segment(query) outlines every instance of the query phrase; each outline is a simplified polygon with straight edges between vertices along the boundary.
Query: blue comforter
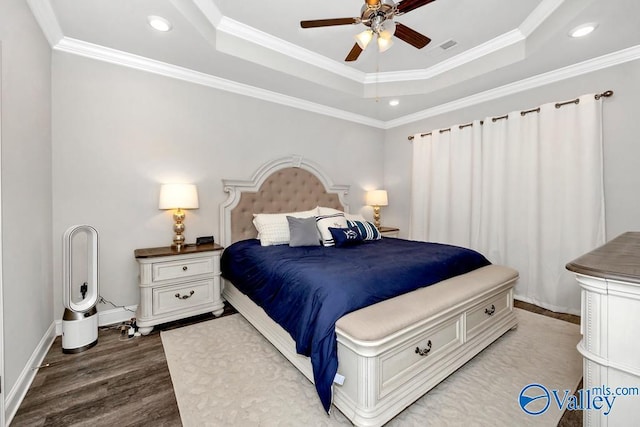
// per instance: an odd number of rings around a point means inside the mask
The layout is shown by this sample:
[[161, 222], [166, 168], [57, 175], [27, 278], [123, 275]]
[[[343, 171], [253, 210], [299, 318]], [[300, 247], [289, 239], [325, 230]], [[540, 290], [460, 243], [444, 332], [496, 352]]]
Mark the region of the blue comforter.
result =
[[311, 358], [315, 385], [324, 408], [328, 413], [332, 400], [332, 384], [338, 367], [335, 322], [349, 312], [490, 264], [486, 258], [472, 250], [448, 245], [386, 238], [349, 247], [291, 247], [284, 245], [263, 247], [254, 239], [237, 242], [225, 249], [221, 259], [222, 275], [257, 304], [295, 339], [297, 352]]

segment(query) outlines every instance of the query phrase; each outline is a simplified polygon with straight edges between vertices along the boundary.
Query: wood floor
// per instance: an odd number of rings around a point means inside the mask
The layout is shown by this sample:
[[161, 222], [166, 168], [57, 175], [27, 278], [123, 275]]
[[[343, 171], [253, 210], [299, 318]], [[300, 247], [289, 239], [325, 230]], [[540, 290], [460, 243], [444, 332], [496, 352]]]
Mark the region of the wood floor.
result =
[[[119, 329], [101, 327], [97, 346], [79, 354], [63, 354], [61, 350], [61, 337], [56, 338], [11, 424], [12, 427], [61, 426], [89, 426], [93, 427], [108, 426], [182, 426], [171, 380], [160, 337], [159, 330], [171, 329], [214, 318], [212, 315], [203, 315], [183, 321], [162, 325], [147, 336], [122, 340]], [[516, 307], [579, 324], [578, 316], [554, 313], [529, 304], [516, 301]], [[567, 411], [558, 425], [562, 427], [582, 427], [582, 413], [578, 411]], [[232, 314], [236, 310], [226, 305], [224, 315]]]

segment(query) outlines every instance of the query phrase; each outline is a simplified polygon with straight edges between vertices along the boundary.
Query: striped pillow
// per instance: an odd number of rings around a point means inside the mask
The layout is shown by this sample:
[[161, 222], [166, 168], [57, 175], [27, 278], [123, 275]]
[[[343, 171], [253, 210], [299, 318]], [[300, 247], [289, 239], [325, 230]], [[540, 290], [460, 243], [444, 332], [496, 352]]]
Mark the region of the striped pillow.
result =
[[328, 227], [339, 228], [347, 228], [347, 222], [345, 218], [344, 213], [336, 213], [338, 214], [324, 215], [316, 216], [316, 224], [319, 231], [321, 235], [322, 241], [323, 246], [334, 246], [334, 240], [332, 235]]
[[348, 226], [351, 227], [356, 226], [361, 235], [364, 240], [378, 240], [382, 238], [381, 234], [374, 224], [368, 221], [347, 220]]

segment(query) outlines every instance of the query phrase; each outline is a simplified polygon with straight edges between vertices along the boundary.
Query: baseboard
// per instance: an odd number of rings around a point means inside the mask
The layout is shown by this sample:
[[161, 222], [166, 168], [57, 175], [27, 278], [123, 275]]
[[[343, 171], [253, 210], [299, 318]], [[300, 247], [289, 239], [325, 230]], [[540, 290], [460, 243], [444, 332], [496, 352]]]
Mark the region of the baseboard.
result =
[[57, 324], [53, 322], [40, 341], [38, 345], [27, 362], [22, 372], [14, 385], [6, 396], [5, 403], [5, 425], [9, 426], [35, 377], [38, 370], [36, 367], [41, 365], [50, 348], [56, 337]]
[[549, 304], [544, 303], [529, 297], [523, 296], [514, 293], [514, 299], [535, 305], [542, 308], [558, 313], [565, 313], [574, 315], [581, 316], [580, 309], [569, 309], [565, 307], [560, 307]]
[[108, 310], [100, 311], [98, 313], [99, 318], [98, 321], [99, 326], [104, 326], [116, 324], [121, 322], [130, 320], [136, 316], [137, 305], [128, 306], [120, 307]]
[[[130, 320], [136, 316], [137, 305], [121, 307], [108, 310], [98, 311], [98, 326], [104, 326], [111, 325]], [[62, 320], [59, 319], [55, 321], [56, 329], [56, 335], [59, 336], [62, 334]]]

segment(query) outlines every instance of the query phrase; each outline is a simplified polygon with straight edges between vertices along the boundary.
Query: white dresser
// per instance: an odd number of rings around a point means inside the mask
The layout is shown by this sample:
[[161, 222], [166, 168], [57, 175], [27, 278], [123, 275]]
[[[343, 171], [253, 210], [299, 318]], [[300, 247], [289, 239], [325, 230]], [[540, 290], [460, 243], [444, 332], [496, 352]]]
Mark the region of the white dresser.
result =
[[221, 296], [220, 259], [223, 248], [215, 243], [198, 246], [186, 246], [180, 252], [168, 247], [137, 249], [134, 253], [140, 269], [139, 285], [140, 289], [140, 302], [136, 315], [136, 322], [141, 334], [145, 335], [151, 332], [155, 325], [212, 311], [215, 316], [221, 315], [224, 309], [224, 303]]
[[[640, 396], [624, 395], [640, 387], [640, 232], [627, 232], [600, 247], [567, 264], [567, 269], [575, 273], [581, 292], [582, 303], [581, 312], [581, 331], [583, 338], [578, 345], [578, 350], [583, 356], [584, 394], [586, 403], [591, 403], [590, 408], [583, 411], [583, 425], [588, 426], [623, 426], [640, 425]], [[610, 406], [609, 414], [605, 414]]]

